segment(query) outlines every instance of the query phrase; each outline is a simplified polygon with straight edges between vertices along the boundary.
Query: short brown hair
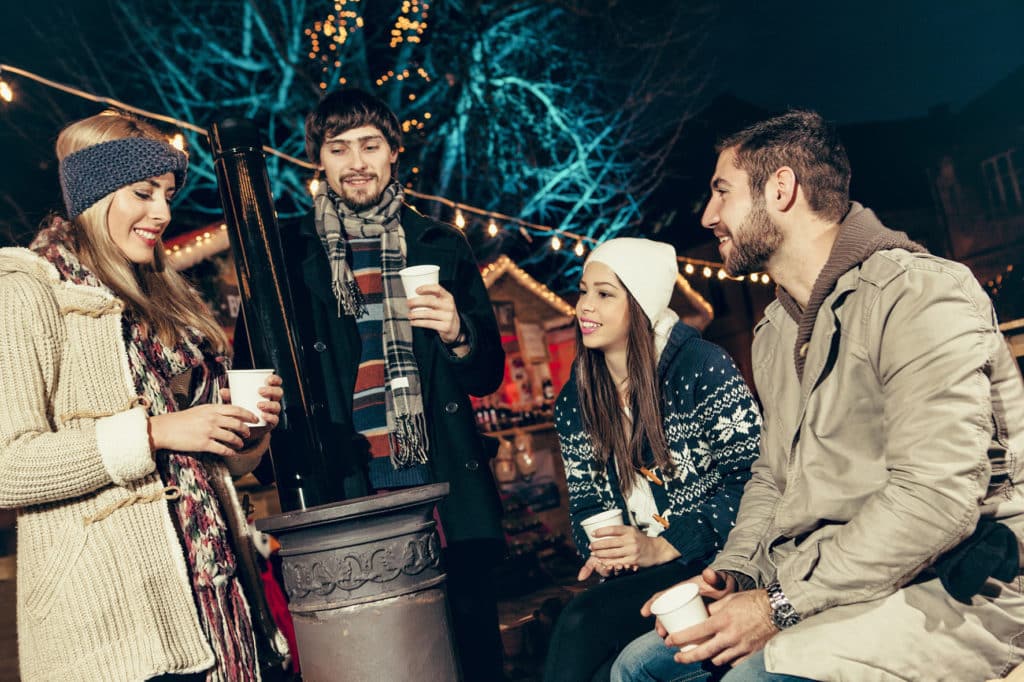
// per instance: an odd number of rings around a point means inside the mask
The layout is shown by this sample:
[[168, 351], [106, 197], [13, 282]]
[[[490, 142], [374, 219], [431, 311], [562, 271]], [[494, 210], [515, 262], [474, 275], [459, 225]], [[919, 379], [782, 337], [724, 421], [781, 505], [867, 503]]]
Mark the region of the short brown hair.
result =
[[306, 117], [305, 128], [305, 138], [307, 157], [314, 163], [319, 163], [320, 151], [325, 139], [354, 128], [365, 126], [374, 126], [380, 130], [392, 151], [399, 151], [402, 141], [401, 128], [398, 118], [381, 99], [361, 89], [353, 88], [333, 92], [325, 96], [311, 113]]
[[823, 218], [838, 222], [848, 213], [849, 203], [850, 164], [846, 151], [839, 139], [834, 127], [827, 123], [820, 114], [809, 110], [792, 110], [784, 114], [755, 124], [720, 141], [716, 147], [718, 153], [736, 147], [736, 166], [748, 173], [751, 192], [758, 195], [762, 192], [768, 177], [780, 167], [787, 166], [793, 169], [812, 210]]

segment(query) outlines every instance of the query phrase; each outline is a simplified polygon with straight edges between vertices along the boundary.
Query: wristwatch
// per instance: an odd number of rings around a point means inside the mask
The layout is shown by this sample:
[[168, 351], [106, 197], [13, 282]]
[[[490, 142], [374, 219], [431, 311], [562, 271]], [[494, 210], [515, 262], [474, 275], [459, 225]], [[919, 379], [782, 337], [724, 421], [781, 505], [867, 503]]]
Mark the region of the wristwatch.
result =
[[783, 592], [777, 580], [767, 585], [766, 590], [771, 611], [771, 619], [774, 624], [779, 630], [783, 630], [801, 622], [801, 617]]

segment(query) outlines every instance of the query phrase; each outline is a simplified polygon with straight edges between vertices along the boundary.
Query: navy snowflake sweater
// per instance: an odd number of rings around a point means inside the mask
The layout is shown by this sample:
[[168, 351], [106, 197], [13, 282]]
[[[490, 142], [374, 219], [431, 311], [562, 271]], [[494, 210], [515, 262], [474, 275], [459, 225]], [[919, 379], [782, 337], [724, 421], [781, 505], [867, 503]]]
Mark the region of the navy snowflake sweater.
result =
[[[729, 356], [719, 347], [702, 339], [696, 330], [679, 321], [672, 330], [657, 367], [661, 384], [663, 426], [675, 471], [672, 475], [654, 466], [650, 448], [645, 449], [645, 464], [664, 484], [649, 483], [660, 514], [669, 524], [662, 536], [681, 553], [680, 561], [689, 562], [711, 558], [723, 545], [734, 523], [744, 485], [750, 477], [750, 465], [758, 455], [761, 420], [754, 398]], [[598, 465], [589, 435], [583, 429], [574, 373], [556, 401], [555, 419], [566, 475], [574, 540], [582, 558], [589, 556], [588, 540], [579, 522], [607, 508], [627, 509], [612, 458], [606, 468]]]

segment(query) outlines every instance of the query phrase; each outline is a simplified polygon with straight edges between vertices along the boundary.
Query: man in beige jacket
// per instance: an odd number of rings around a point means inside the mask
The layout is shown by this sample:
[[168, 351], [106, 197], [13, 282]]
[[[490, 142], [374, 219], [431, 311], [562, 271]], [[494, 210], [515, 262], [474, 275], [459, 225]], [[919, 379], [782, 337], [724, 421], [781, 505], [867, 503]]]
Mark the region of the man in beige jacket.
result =
[[[886, 229], [870, 210], [848, 200], [849, 162], [840, 141], [817, 113], [795, 110], [740, 132], [722, 142], [703, 224], [714, 231], [727, 269], [733, 276], [766, 270], [778, 283], [778, 296], [757, 326], [753, 350], [754, 377], [764, 408], [761, 452], [743, 496], [736, 525], [719, 557], [695, 581], [711, 600], [707, 622], [666, 636], [664, 645], [655, 634], [635, 641], [617, 661], [613, 679], [674, 679], [702, 661], [734, 666], [725, 680], [982, 680], [1005, 675], [1024, 658], [1024, 582], [1020, 575], [1020, 542], [1024, 529], [1024, 384], [1000, 332], [989, 300], [967, 267], [930, 255], [903, 234]], [[664, 647], [699, 644], [683, 654]]]

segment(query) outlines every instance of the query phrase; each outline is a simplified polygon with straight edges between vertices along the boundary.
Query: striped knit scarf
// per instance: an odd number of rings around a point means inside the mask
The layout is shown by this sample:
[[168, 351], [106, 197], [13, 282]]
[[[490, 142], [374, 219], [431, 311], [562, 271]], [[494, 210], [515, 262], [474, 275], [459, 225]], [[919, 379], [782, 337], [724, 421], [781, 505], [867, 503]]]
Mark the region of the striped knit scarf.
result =
[[392, 465], [397, 469], [427, 462], [428, 441], [420, 377], [413, 350], [413, 339], [405, 293], [398, 273], [406, 264], [406, 242], [399, 215], [403, 205], [403, 193], [400, 186], [393, 182], [384, 191], [379, 202], [373, 207], [357, 212], [349, 209], [325, 181], [314, 198], [314, 223], [331, 265], [333, 291], [338, 300], [338, 315], [345, 314], [359, 317], [367, 313], [365, 303], [349, 264], [347, 239], [380, 237], [383, 293], [383, 347], [385, 363], [385, 403]]
[[[248, 607], [235, 572], [236, 558], [230, 542], [228, 527], [210, 480], [217, 472], [208, 470], [206, 460], [217, 461], [214, 456], [195, 453], [189, 455], [160, 451], [157, 460], [158, 468], [166, 485], [179, 487], [182, 496], [171, 505], [181, 533], [193, 589], [199, 608], [201, 622], [216, 659], [216, 666], [206, 674], [209, 682], [250, 682], [258, 679], [254, 637]], [[219, 401], [218, 385], [225, 372], [224, 358], [214, 355], [208, 342], [193, 329], [173, 347], [165, 346], [148, 332], [149, 327], [129, 308], [122, 317], [123, 332], [130, 366], [137, 393], [149, 399], [149, 414], [157, 415], [178, 410], [171, 385], [174, 378], [191, 371], [190, 406]], [[58, 219], [38, 234], [31, 248], [54, 265], [65, 281], [110, 290], [78, 260], [71, 223]]]

